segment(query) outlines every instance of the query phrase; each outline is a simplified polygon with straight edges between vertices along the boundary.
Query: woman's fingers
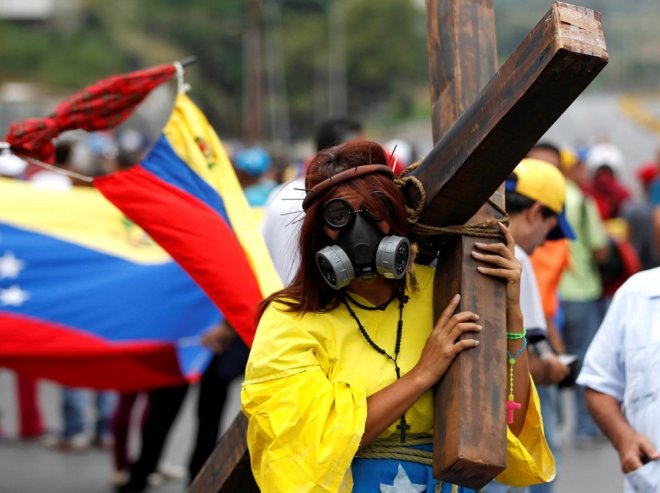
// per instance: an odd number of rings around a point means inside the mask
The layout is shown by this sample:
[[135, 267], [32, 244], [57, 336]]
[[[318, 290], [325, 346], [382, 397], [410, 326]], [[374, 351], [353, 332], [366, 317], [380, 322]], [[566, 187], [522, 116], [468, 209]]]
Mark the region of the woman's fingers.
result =
[[482, 266], [478, 266], [477, 270], [481, 273], [489, 276], [496, 277], [509, 281], [514, 282], [516, 279], [513, 274], [513, 271], [509, 269], [495, 268], [491, 268]]
[[515, 263], [512, 260], [500, 255], [488, 254], [473, 251], [472, 256], [476, 259], [485, 263], [493, 264], [502, 267], [506, 267], [511, 268], [515, 267]]
[[473, 312], [469, 311], [460, 312], [453, 315], [444, 323], [440, 323], [440, 320], [436, 325], [435, 329], [442, 333], [449, 333], [454, 329], [456, 325], [466, 322], [474, 322], [479, 319], [479, 316]]
[[508, 246], [501, 242], [495, 243], [486, 243], [476, 242], [474, 246], [483, 252], [474, 251], [474, 252], [483, 254], [485, 252], [498, 255], [499, 256], [506, 259], [513, 260], [515, 257], [514, 253], [510, 250]]
[[444, 326], [453, 315], [457, 308], [460, 301], [460, 295], [456, 294], [448, 304], [441, 314], [436, 325], [436, 327], [440, 326]]
[[474, 339], [463, 339], [461, 340], [456, 342], [454, 346], [455, 354], [456, 355], [466, 349], [473, 348], [479, 345], [479, 341]]
[[504, 236], [507, 248], [512, 252], [514, 251], [515, 241], [509, 229], [504, 223], [501, 222], [497, 224], [499, 224], [500, 230]]
[[448, 337], [450, 341], [455, 342], [460, 336], [466, 332], [482, 332], [483, 327], [473, 322], [466, 322], [457, 324], [448, 332]]

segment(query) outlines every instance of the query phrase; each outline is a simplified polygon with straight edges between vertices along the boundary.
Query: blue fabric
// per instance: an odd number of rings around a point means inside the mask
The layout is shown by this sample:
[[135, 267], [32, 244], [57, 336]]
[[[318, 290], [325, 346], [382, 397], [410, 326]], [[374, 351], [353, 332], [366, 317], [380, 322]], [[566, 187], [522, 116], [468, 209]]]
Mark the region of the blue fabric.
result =
[[660, 205], [660, 179], [656, 178], [650, 186], [649, 191], [649, 199], [652, 206]]
[[195, 197], [216, 211], [228, 225], [230, 225], [224, 203], [216, 191], [177, 155], [165, 135], [162, 135], [142, 162], [141, 166], [161, 179]]
[[265, 205], [271, 192], [275, 188], [276, 184], [273, 180], [261, 180], [260, 182], [244, 188], [244, 193], [249, 205], [253, 207], [260, 207]]
[[[177, 343], [177, 354], [183, 374], [190, 375], [203, 371], [212, 354], [199, 343], [197, 336], [223, 319], [215, 306], [182, 268], [171, 260], [157, 264], [136, 263], [42, 233], [0, 223], [0, 256], [12, 251], [26, 266], [20, 274], [20, 287], [30, 294], [29, 302], [18, 306], [2, 306], [0, 310], [36, 318], [85, 332], [113, 342], [138, 341], [163, 341]], [[7, 288], [17, 281], [11, 279], [0, 279], [0, 289]]]
[[[400, 464], [413, 485], [422, 485], [426, 486], [425, 493], [435, 493], [438, 482], [433, 478], [432, 467], [413, 462], [385, 459], [365, 459], [357, 458], [353, 460], [351, 468], [354, 482], [353, 493], [372, 493], [381, 491], [381, 484], [389, 486], [393, 485], [397, 472]], [[451, 483], [443, 483], [440, 493], [451, 493]], [[474, 489], [458, 486], [458, 493], [475, 493]], [[432, 450], [432, 444], [414, 447], [419, 449]]]

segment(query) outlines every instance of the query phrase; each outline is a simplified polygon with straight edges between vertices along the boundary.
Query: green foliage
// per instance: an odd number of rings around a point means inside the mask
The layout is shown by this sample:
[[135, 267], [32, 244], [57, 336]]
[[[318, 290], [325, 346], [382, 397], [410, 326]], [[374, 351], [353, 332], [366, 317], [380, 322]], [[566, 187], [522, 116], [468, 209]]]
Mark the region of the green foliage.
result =
[[[246, 2], [242, 0], [211, 2], [204, 0], [118, 0], [114, 2], [88, 0], [78, 20], [65, 27], [55, 21], [27, 26], [0, 21], [0, 37], [11, 42], [0, 43], [0, 54], [3, 60], [2, 76], [5, 80], [16, 79], [76, 90], [99, 78], [192, 55], [197, 56], [197, 62], [185, 75], [194, 88], [194, 96], [222, 135], [240, 137], [243, 125], [244, 79], [246, 71], [243, 46], [246, 29]], [[328, 114], [328, 10], [333, 2], [341, 2], [347, 16], [349, 112], [390, 119], [408, 115], [414, 107], [411, 88], [426, 82], [426, 64], [422, 13], [414, 8], [409, 0], [304, 0], [263, 0], [264, 25], [277, 30], [268, 16], [268, 8], [275, 8], [281, 20], [282, 51], [278, 58], [284, 62], [289, 111], [294, 135], [308, 137], [315, 125]]]
[[[102, 77], [194, 55], [199, 62], [187, 70], [186, 77], [193, 87], [193, 95], [222, 136], [240, 138], [243, 131], [246, 65], [254, 62], [245, 59], [244, 44], [247, 27], [247, 0], [85, 0], [81, 11], [68, 18], [26, 23], [0, 20], [0, 56], [3, 62], [0, 81], [26, 81], [73, 91]], [[261, 0], [266, 50], [275, 60], [277, 70], [285, 75], [287, 106], [293, 136], [300, 138], [309, 137], [320, 120], [328, 115], [329, 88], [328, 13], [331, 8], [342, 6], [346, 16], [348, 111], [373, 126], [388, 125], [406, 117], [428, 115], [427, 72], [424, 11], [416, 0]], [[638, 0], [631, 2], [616, 0], [586, 0], [586, 6], [601, 10], [611, 61], [593, 86], [603, 89], [659, 88], [660, 84], [660, 50], [656, 35], [660, 17], [657, 0]], [[549, 0], [496, 0], [495, 4], [499, 54], [502, 60], [507, 57], [550, 6]], [[264, 118], [267, 122], [269, 100], [264, 98]], [[274, 40], [281, 40], [281, 51], [271, 45]]]
[[[0, 23], [0, 39], [11, 40], [0, 44], [0, 57], [3, 61], [2, 78], [6, 80], [19, 80], [31, 82], [45, 83], [61, 88], [75, 88], [92, 82], [97, 77], [108, 75], [122, 66], [122, 54], [113, 50], [106, 50], [109, 40], [103, 31], [84, 34], [79, 31], [63, 32], [56, 29], [37, 30], [33, 28], [23, 28], [7, 23]], [[56, 46], [58, 50], [48, 50], [52, 46]]]
[[348, 3], [348, 78], [351, 89], [349, 102], [350, 108], [360, 113], [379, 118], [395, 115], [401, 117], [409, 116], [413, 107], [413, 88], [420, 84], [425, 85], [428, 72], [426, 56], [425, 27], [423, 15], [408, 1], [394, 0], [382, 0], [375, 2], [368, 0], [354, 0]]

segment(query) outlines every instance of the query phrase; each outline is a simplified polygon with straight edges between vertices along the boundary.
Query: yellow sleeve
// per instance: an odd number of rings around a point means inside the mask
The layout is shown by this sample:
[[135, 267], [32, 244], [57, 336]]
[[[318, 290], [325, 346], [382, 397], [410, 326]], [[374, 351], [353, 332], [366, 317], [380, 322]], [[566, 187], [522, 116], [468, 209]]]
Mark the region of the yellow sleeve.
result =
[[530, 375], [530, 400], [523, 428], [517, 437], [507, 428], [507, 450], [506, 469], [496, 477], [496, 481], [509, 485], [519, 487], [551, 481], [555, 477], [556, 471], [555, 462], [544, 435], [540, 401], [533, 381]]
[[364, 387], [328, 379], [330, 360], [325, 344], [303, 328], [294, 317], [266, 311], [260, 323], [250, 357], [241, 396], [242, 410], [248, 418], [247, 438], [253, 473], [262, 492], [288, 492], [294, 491], [319, 492], [352, 491], [350, 466], [364, 432], [367, 410]]

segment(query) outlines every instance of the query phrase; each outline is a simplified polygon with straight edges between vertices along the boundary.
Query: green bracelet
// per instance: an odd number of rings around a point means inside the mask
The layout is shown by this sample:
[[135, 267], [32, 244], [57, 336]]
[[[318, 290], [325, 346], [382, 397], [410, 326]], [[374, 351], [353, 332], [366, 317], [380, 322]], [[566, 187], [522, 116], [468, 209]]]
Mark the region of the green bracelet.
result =
[[522, 339], [526, 337], [526, 330], [523, 326], [523, 331], [521, 332], [506, 332], [507, 340], [518, 340]]

